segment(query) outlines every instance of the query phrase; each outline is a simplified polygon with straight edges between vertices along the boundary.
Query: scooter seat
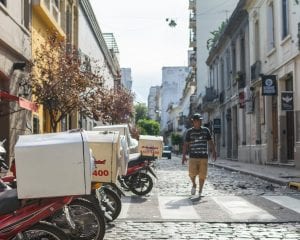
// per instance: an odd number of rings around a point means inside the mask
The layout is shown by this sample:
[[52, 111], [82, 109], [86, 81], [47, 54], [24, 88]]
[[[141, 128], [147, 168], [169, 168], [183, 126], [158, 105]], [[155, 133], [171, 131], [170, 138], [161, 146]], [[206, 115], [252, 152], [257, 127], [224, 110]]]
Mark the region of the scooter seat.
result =
[[129, 154], [129, 158], [128, 167], [131, 167], [145, 161], [141, 156], [141, 154], [139, 153], [135, 153], [133, 154]]
[[5, 190], [5, 191], [0, 193], [0, 215], [4, 215], [10, 213], [11, 213], [21, 207], [21, 203], [18, 198], [17, 195], [17, 190], [15, 189], [8, 189], [10, 190]]

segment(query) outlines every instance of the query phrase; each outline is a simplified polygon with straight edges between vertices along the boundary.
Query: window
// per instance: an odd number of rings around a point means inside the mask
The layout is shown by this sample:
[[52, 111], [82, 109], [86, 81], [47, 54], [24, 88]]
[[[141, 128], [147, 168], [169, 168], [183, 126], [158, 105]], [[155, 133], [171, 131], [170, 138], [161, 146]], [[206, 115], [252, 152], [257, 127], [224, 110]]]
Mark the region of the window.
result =
[[230, 54], [228, 50], [226, 53], [226, 71], [227, 87], [229, 88], [231, 84], [231, 69]]
[[33, 130], [32, 128], [33, 134], [38, 134], [39, 132], [39, 120], [38, 116], [33, 116]]
[[234, 75], [233, 80], [235, 80], [236, 72], [236, 49], [234, 45], [233, 44], [231, 56], [232, 58], [232, 75], [233, 77]]
[[260, 42], [259, 27], [259, 21], [256, 21], [255, 24], [255, 33], [254, 31], [255, 37], [254, 35], [255, 39], [254, 45], [255, 51], [255, 59], [256, 61], [260, 60]]
[[245, 40], [244, 36], [242, 36], [240, 42], [240, 69], [244, 74], [245, 72], [246, 67], [245, 65], [246, 63], [245, 56], [246, 58], [245, 47], [246, 49], [245, 44]]
[[29, 28], [31, 12], [31, 8], [30, 5], [29, 0], [23, 0], [22, 3], [22, 23], [28, 30]]
[[289, 16], [288, 12], [289, 12], [288, 0], [282, 0], [282, 39], [284, 39], [289, 33]]
[[275, 46], [275, 42], [274, 29], [274, 10], [273, 3], [270, 3], [270, 5], [268, 5], [267, 12], [267, 32], [266, 30], [267, 36], [267, 48], [270, 52]]

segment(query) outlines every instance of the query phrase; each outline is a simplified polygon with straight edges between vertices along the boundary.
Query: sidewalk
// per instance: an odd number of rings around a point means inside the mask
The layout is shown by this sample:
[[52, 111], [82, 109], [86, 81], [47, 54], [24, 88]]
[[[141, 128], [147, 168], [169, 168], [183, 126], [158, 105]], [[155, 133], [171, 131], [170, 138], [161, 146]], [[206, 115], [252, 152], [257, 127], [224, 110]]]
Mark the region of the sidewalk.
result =
[[282, 185], [286, 185], [290, 187], [290, 188], [294, 188], [300, 190], [300, 170], [293, 167], [280, 166], [260, 165], [251, 163], [247, 163], [222, 159], [217, 159], [217, 162], [209, 162], [209, 164], [218, 167], [234, 171], [238, 171], [247, 174], [251, 175]]

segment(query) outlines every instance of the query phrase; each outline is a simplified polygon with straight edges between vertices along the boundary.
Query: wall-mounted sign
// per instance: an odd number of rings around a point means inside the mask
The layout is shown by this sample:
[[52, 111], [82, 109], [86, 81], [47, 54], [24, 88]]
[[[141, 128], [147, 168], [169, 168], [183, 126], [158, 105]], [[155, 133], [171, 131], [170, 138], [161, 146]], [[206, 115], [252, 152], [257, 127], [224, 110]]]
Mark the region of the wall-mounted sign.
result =
[[213, 119], [213, 129], [214, 133], [220, 134], [221, 132], [221, 120], [220, 118], [217, 118]]
[[277, 84], [276, 75], [263, 75], [262, 78], [262, 95], [267, 96], [272, 96], [277, 95]]
[[291, 91], [282, 91], [281, 94], [281, 107], [282, 111], [293, 111], [293, 103], [294, 101], [293, 96], [293, 92]]

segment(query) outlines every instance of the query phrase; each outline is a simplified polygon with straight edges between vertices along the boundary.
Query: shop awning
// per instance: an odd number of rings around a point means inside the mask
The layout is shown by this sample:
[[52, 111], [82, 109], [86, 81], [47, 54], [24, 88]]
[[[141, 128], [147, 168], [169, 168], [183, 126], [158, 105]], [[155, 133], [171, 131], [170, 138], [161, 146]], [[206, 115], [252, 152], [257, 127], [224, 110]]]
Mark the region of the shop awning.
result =
[[35, 112], [37, 112], [38, 108], [38, 105], [35, 103], [28, 100], [24, 98], [15, 96], [3, 91], [0, 91], [0, 99], [3, 100], [10, 101], [14, 101], [18, 102], [19, 106], [22, 108]]

